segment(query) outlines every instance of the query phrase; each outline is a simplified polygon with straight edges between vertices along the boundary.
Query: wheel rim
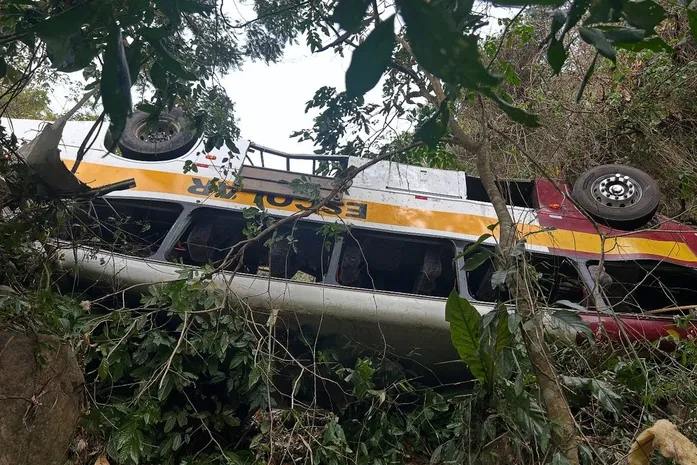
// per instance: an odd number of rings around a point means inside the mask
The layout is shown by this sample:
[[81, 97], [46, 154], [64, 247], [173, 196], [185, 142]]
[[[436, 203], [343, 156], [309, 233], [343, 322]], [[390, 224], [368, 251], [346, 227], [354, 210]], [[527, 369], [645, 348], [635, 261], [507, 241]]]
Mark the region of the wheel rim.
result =
[[629, 176], [619, 173], [609, 175], [605, 175], [595, 180], [591, 187], [592, 194], [596, 201], [605, 206], [613, 208], [625, 208], [635, 204], [641, 199], [643, 192], [639, 183]]
[[146, 120], [142, 121], [135, 129], [135, 134], [138, 139], [147, 143], [155, 144], [169, 141], [176, 134], [182, 131], [181, 127], [174, 118], [164, 117], [160, 117], [157, 122], [153, 122]]

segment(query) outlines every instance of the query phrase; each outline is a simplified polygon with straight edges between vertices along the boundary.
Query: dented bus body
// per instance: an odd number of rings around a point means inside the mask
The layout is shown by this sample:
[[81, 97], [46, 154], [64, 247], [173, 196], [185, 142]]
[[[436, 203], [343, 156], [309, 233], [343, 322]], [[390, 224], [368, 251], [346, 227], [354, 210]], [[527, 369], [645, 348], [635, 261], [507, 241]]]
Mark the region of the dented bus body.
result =
[[[347, 192], [317, 212], [280, 231], [294, 239], [249, 247], [241, 268], [230, 281], [231, 269], [214, 274], [213, 280], [229, 287], [240, 303], [260, 313], [278, 311], [279, 323], [293, 329], [307, 324], [322, 335], [338, 335], [441, 372], [459, 359], [452, 346], [444, 311], [446, 298], [454, 288], [483, 314], [493, 309], [496, 292], [491, 283], [493, 265], [490, 261], [470, 270], [461, 252], [493, 229], [498, 220], [478, 178], [463, 173], [382, 161], [357, 174]], [[201, 141], [181, 156], [155, 162], [130, 159], [108, 152], [97, 142], [86, 154], [76, 173], [80, 180], [94, 187], [133, 178], [136, 187], [92, 201], [87, 213], [101, 241], [91, 245], [65, 239], [60, 242], [59, 266], [82, 279], [138, 291], [149, 285], [180, 278], [182, 270], [196, 270], [207, 264], [220, 264], [230, 247], [244, 239], [251, 206], [261, 208], [271, 217], [281, 218], [312, 207], [312, 202], [292, 189], [293, 179], [302, 178], [318, 186], [320, 194], [330, 192], [333, 178], [319, 174], [330, 165], [340, 169], [365, 163], [363, 157], [291, 156], [240, 139], [234, 152], [226, 148], [205, 152]], [[619, 230], [594, 222], [572, 202], [570, 189], [544, 180], [502, 182], [512, 215], [525, 239], [525, 246], [540, 277], [539, 284], [547, 305], [578, 311], [599, 337], [656, 340], [673, 330], [683, 335], [693, 332], [693, 326], [676, 325], [675, 317], [690, 312], [697, 302], [697, 230], [660, 216], [640, 230]], [[61, 148], [63, 162], [70, 168], [91, 123], [70, 122], [66, 127]], [[16, 119], [13, 123], [17, 136], [31, 139], [40, 122]], [[494, 237], [482, 241], [485, 248], [495, 245]]]

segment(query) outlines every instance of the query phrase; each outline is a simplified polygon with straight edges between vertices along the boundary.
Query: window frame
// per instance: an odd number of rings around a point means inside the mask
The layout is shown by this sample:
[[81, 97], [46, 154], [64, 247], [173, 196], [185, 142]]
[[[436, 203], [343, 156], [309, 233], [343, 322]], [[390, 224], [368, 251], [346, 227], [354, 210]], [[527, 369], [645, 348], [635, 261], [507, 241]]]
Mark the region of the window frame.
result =
[[[437, 299], [445, 301], [448, 297], [417, 294], [412, 293], [379, 289], [369, 289], [349, 286], [338, 282], [337, 277], [341, 259], [345, 244], [345, 233], [337, 236], [329, 263], [328, 271], [323, 283], [364, 292], [376, 292], [394, 295], [405, 296], [416, 298], [422, 298]], [[389, 236], [394, 236], [397, 240], [406, 238], [407, 240], [427, 244], [436, 244], [451, 243], [453, 247], [453, 256], [457, 256], [460, 252], [458, 241], [454, 239], [446, 237], [425, 235], [410, 233], [386, 231], [350, 225], [350, 230], [357, 231], [363, 236], [369, 236], [378, 237], [383, 239]], [[454, 281], [459, 289], [461, 288], [459, 272], [457, 268], [454, 269], [455, 277]], [[459, 262], [461, 258], [455, 261]]]
[[[94, 246], [101, 252], [105, 252], [127, 256], [137, 259], [144, 260], [160, 260], [169, 245], [173, 231], [176, 230], [187, 210], [188, 203], [156, 198], [116, 196], [106, 196], [102, 198], [89, 200], [90, 209], [95, 208], [93, 202], [96, 200], [106, 203], [98, 208], [111, 208], [121, 215], [124, 212], [119, 211], [118, 206], [120, 204], [130, 207], [135, 206], [139, 208], [142, 207], [143, 203], [158, 204], [163, 205], [167, 207], [176, 208], [180, 210], [167, 232], [163, 235], [161, 240], [154, 252], [149, 255], [144, 256], [140, 256], [125, 252], [107, 248], [100, 244]], [[98, 218], [91, 217], [92, 220], [99, 221]]]
[[[649, 264], [654, 268], [671, 268], [676, 271], [686, 272], [684, 274], [694, 274], [697, 278], [697, 269], [672, 263], [654, 259], [615, 260], [607, 260], [603, 261], [605, 265], [609, 263], [632, 266], [632, 264], [637, 265], [646, 270], [642, 264]], [[603, 307], [598, 310], [602, 313], [617, 315], [644, 315], [644, 311], [651, 311], [652, 309], [642, 309], [642, 312], [619, 312], [615, 311], [612, 303], [609, 299], [607, 294], [599, 285], [598, 290], [598, 300]], [[589, 289], [594, 288], [595, 278], [589, 268], [590, 266], [599, 264], [599, 260], [595, 259], [588, 259], [583, 261], [584, 265], [583, 269]], [[697, 301], [694, 306], [697, 307]]]
[[[586, 307], [587, 312], [593, 310], [592, 286], [590, 286], [588, 278], [590, 274], [587, 267], [587, 260], [574, 258], [564, 255], [547, 252], [534, 251], [526, 250], [526, 253], [537, 256], [550, 257], [568, 261], [577, 271], [579, 280], [587, 297], [586, 299], [588, 303]], [[464, 257], [459, 257], [456, 262], [458, 277], [459, 292], [460, 296], [473, 303], [492, 306], [496, 303], [490, 301], [482, 300], [476, 298], [470, 289], [470, 285], [468, 281], [467, 271], [463, 270], [465, 259]], [[475, 244], [475, 241], [461, 241], [462, 245], [457, 254], [461, 254], [468, 246]], [[495, 247], [495, 246], [487, 244], [482, 244], [483, 247]], [[563, 309], [574, 310], [564, 306]]]

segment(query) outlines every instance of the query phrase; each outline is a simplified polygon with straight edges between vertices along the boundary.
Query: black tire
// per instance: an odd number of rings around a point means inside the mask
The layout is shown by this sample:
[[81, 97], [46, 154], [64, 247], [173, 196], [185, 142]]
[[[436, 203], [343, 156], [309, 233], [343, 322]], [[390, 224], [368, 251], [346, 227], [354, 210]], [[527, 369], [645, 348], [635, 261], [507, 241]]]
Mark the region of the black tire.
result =
[[140, 111], [135, 111], [132, 117], [128, 119], [124, 131], [118, 144], [122, 157], [142, 161], [163, 161], [175, 159], [189, 152], [199, 140], [200, 133], [190, 127], [189, 121], [181, 110], [175, 108], [170, 112], [163, 112], [160, 116], [156, 131], [153, 138], [152, 126], [145, 125], [150, 114]]
[[585, 172], [575, 182], [573, 188], [573, 197], [586, 212], [600, 222], [619, 229], [631, 230], [645, 225], [655, 214], [660, 202], [660, 191], [657, 182], [643, 171], [629, 166], [614, 164], [597, 166]]

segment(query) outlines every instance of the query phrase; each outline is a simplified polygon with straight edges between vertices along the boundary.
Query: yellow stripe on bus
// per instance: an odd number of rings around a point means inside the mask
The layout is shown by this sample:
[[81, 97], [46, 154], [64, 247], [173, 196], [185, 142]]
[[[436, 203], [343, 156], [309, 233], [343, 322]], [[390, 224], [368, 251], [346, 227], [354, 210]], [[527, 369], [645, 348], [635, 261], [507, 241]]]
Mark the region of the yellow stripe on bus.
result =
[[[344, 205], [338, 216], [355, 220], [397, 226], [426, 229], [468, 235], [477, 237], [488, 232], [487, 226], [495, 223], [495, 219], [478, 215], [427, 210], [345, 198]], [[83, 162], [78, 171], [78, 177], [84, 182], [96, 186], [133, 178], [136, 182], [135, 191], [141, 191], [194, 196], [189, 189], [201, 191], [209, 179], [193, 175], [110, 166]], [[658, 258], [666, 258], [697, 263], [697, 256], [685, 243], [626, 236], [605, 239], [605, 255], [616, 256], [648, 255]], [[600, 255], [602, 246], [600, 236], [590, 233], [561, 230], [543, 231], [538, 225], [519, 224], [519, 228], [529, 244], [568, 251], [569, 255], [580, 253]], [[233, 198], [214, 198], [220, 200], [248, 206], [254, 205], [255, 193], [240, 192]], [[310, 202], [294, 200], [288, 205], [275, 203], [272, 208], [291, 212], [299, 210], [296, 205], [309, 206]], [[201, 194], [200, 199], [204, 200], [207, 196]]]

